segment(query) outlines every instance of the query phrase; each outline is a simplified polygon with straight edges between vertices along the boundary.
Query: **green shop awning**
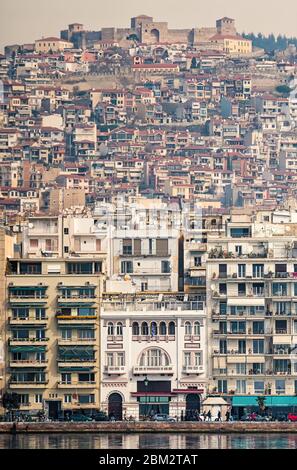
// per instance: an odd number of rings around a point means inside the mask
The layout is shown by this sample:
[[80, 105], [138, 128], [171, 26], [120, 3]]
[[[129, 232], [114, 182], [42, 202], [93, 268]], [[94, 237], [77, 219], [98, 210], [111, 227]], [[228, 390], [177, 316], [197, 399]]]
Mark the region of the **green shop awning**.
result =
[[27, 346], [11, 346], [10, 348], [10, 352], [16, 353], [21, 352], [25, 352], [30, 353], [30, 352], [34, 353], [39, 352], [46, 352], [46, 347], [44, 346], [33, 346], [29, 345]]
[[[297, 396], [273, 396], [269, 395], [265, 397], [265, 406], [270, 407], [277, 407], [286, 406], [288, 407], [293, 406], [297, 406]], [[257, 396], [239, 396], [232, 398], [232, 407], [258, 407]]]

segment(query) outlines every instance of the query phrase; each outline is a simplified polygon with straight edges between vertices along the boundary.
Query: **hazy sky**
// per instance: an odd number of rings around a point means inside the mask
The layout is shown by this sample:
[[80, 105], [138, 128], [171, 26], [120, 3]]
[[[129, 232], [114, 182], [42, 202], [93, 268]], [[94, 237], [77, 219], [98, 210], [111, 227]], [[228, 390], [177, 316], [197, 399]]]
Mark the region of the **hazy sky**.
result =
[[210, 26], [214, 25], [216, 19], [222, 16], [235, 17], [238, 31], [267, 33], [271, 32], [297, 36], [297, 0], [291, 0], [199, 0], [0, 0], [0, 50], [6, 44], [31, 42], [43, 36], [52, 35], [59, 35], [59, 31], [65, 28], [69, 23], [80, 22], [84, 24], [86, 28], [97, 30], [104, 26], [113, 26], [124, 27], [129, 25], [129, 17], [141, 14], [153, 15], [156, 20], [169, 22], [169, 27], [179, 27]]

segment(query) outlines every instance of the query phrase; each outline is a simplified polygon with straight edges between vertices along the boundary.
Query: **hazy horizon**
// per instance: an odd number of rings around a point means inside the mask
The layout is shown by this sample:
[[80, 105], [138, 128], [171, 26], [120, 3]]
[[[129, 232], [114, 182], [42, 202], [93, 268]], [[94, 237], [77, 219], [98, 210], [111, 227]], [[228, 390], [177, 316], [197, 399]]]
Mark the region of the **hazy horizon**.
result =
[[156, 21], [168, 21], [169, 27], [176, 28], [186, 28], [208, 26], [213, 26], [217, 18], [227, 16], [235, 18], [238, 32], [244, 32], [284, 34], [288, 36], [297, 36], [296, 20], [297, 16], [297, 0], [283, 0], [280, 12], [280, 4], [274, 0], [250, 0], [245, 4], [236, 0], [212, 0], [202, 11], [199, 6], [203, 3], [198, 0], [153, 0], [149, 3], [143, 0], [109, 0], [105, 3], [101, 0], [55, 0], [26, 0], [22, 2], [14, 2], [10, 0], [1, 0], [0, 41], [0, 49], [9, 44], [19, 44], [31, 42], [43, 36], [59, 36], [60, 29], [65, 29], [69, 23], [82, 22], [88, 30], [98, 30], [106, 26], [128, 27], [132, 16], [143, 14], [153, 16]]

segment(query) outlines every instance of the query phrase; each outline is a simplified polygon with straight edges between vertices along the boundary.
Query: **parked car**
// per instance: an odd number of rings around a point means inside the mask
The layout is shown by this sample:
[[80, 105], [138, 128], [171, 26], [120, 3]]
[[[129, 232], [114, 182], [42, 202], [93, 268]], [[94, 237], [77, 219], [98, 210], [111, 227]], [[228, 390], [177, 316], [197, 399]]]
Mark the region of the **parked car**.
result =
[[99, 412], [96, 412], [91, 416], [94, 421], [108, 421], [108, 417], [106, 413], [102, 411], [97, 411]]
[[168, 416], [170, 415], [164, 414], [156, 414], [152, 417], [152, 421], [165, 422], [175, 422], [176, 420], [175, 418]]
[[288, 421], [292, 422], [296, 422], [297, 420], [297, 414], [295, 413], [289, 413], [287, 417]]
[[94, 420], [89, 416], [88, 416], [81, 414], [76, 414], [72, 416], [71, 421], [76, 422], [89, 422]]

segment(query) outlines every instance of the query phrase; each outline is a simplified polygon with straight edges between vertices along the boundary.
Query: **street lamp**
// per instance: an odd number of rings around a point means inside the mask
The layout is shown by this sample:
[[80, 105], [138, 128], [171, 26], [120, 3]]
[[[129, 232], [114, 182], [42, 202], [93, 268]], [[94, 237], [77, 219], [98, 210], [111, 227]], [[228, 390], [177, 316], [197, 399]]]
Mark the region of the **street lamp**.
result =
[[144, 380], [145, 394], [145, 416], [147, 416], [147, 388], [149, 384], [148, 378], [146, 374], [146, 376]]

